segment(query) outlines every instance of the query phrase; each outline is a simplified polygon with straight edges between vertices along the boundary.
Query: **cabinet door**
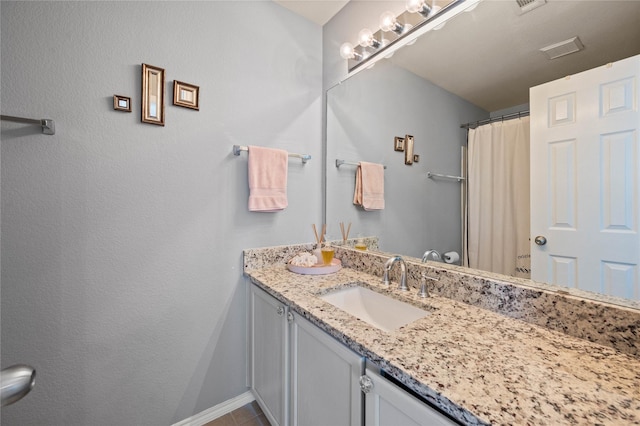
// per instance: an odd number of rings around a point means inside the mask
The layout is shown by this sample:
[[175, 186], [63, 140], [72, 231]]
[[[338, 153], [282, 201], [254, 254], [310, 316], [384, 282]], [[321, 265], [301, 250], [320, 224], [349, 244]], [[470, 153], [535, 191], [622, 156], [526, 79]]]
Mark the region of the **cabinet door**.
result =
[[371, 386], [365, 397], [365, 426], [425, 426], [456, 425], [457, 423], [447, 417], [373, 371], [367, 368], [366, 375], [371, 380]]
[[293, 314], [293, 320], [291, 332], [292, 356], [292, 417], [291, 425], [310, 426], [343, 425], [358, 426], [362, 424], [362, 393], [359, 387], [359, 378], [364, 368], [364, 359], [297, 314]]
[[287, 392], [288, 376], [288, 324], [286, 320], [287, 307], [254, 285], [251, 285], [251, 375], [252, 389], [255, 397], [268, 419], [273, 426], [286, 426], [288, 422], [288, 396]]

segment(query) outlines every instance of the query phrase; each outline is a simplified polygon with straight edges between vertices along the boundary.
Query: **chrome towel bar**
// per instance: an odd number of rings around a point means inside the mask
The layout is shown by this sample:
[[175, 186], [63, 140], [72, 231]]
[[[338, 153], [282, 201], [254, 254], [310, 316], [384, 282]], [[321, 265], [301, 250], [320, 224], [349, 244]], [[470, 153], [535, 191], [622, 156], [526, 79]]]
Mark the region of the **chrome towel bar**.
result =
[[429, 172], [427, 172], [427, 177], [429, 178], [433, 178], [435, 177], [440, 178], [453, 179], [458, 181], [459, 182], [466, 180], [466, 178], [459, 176], [454, 176], [450, 175], [440, 174]]
[[0, 120], [20, 123], [37, 125], [42, 127], [43, 134], [51, 135], [55, 135], [55, 124], [54, 120], [50, 119], [33, 119], [18, 117], [4, 115], [0, 115]]
[[[297, 158], [301, 159], [303, 164], [305, 164], [311, 159], [311, 155], [307, 154], [289, 153], [288, 154], [289, 157]], [[240, 152], [244, 151], [248, 152], [249, 148], [246, 146], [237, 145], [233, 145], [233, 153], [235, 156], [239, 156]]]
[[[335, 161], [336, 168], [338, 168], [342, 165], [347, 165], [357, 166], [361, 165], [357, 162], [353, 162], [337, 159]], [[384, 166], [383, 166], [385, 170], [388, 167]]]

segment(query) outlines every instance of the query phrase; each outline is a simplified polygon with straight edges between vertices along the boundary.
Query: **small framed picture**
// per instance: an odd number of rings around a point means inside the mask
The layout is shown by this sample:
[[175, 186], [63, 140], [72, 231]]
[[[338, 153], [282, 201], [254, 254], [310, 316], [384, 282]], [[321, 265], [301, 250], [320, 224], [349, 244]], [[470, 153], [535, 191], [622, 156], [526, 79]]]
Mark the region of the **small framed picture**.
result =
[[413, 157], [413, 161], [414, 163], [418, 163], [420, 159], [420, 156], [416, 154]]
[[395, 137], [394, 140], [394, 149], [395, 151], [404, 152], [405, 148], [404, 149], [405, 143], [405, 139], [401, 137]]
[[197, 86], [178, 81], [174, 81], [174, 86], [173, 84], [174, 92], [173, 103], [174, 105], [199, 110], [199, 86]]
[[164, 98], [165, 94], [165, 70], [160, 68], [145, 64], [142, 64], [142, 114], [141, 118], [142, 122], [164, 126], [164, 120], [165, 116], [164, 112], [165, 108]]
[[122, 96], [118, 95], [114, 95], [113, 98], [113, 106], [114, 110], [116, 110], [126, 112], [131, 112], [131, 98], [129, 97]]

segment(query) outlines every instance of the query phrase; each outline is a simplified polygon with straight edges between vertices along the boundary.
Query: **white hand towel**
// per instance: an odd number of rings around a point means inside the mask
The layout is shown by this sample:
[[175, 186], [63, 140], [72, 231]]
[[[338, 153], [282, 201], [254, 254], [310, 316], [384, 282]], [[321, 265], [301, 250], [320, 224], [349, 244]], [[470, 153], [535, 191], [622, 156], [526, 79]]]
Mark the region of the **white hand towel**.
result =
[[276, 149], [254, 146], [249, 146], [248, 165], [248, 177], [250, 193], [248, 203], [248, 207], [250, 211], [261, 212], [274, 212], [282, 210], [288, 206], [287, 191], [288, 155], [287, 151]]

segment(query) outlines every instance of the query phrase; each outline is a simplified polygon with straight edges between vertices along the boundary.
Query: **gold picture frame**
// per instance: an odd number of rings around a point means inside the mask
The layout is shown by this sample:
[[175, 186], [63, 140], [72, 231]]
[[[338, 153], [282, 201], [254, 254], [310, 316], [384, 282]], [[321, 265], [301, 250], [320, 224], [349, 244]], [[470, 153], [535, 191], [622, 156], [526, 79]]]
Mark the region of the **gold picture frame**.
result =
[[196, 110], [199, 110], [199, 86], [197, 86], [179, 81], [174, 80], [173, 91], [173, 105], [180, 106]]
[[130, 112], [132, 111], [131, 106], [131, 99], [132, 98], [119, 95], [114, 95], [113, 98], [113, 109], [116, 110], [126, 112]]
[[141, 118], [142, 122], [163, 126], [165, 123], [165, 105], [164, 101], [165, 93], [165, 70], [161, 68], [142, 63], [142, 107]]

